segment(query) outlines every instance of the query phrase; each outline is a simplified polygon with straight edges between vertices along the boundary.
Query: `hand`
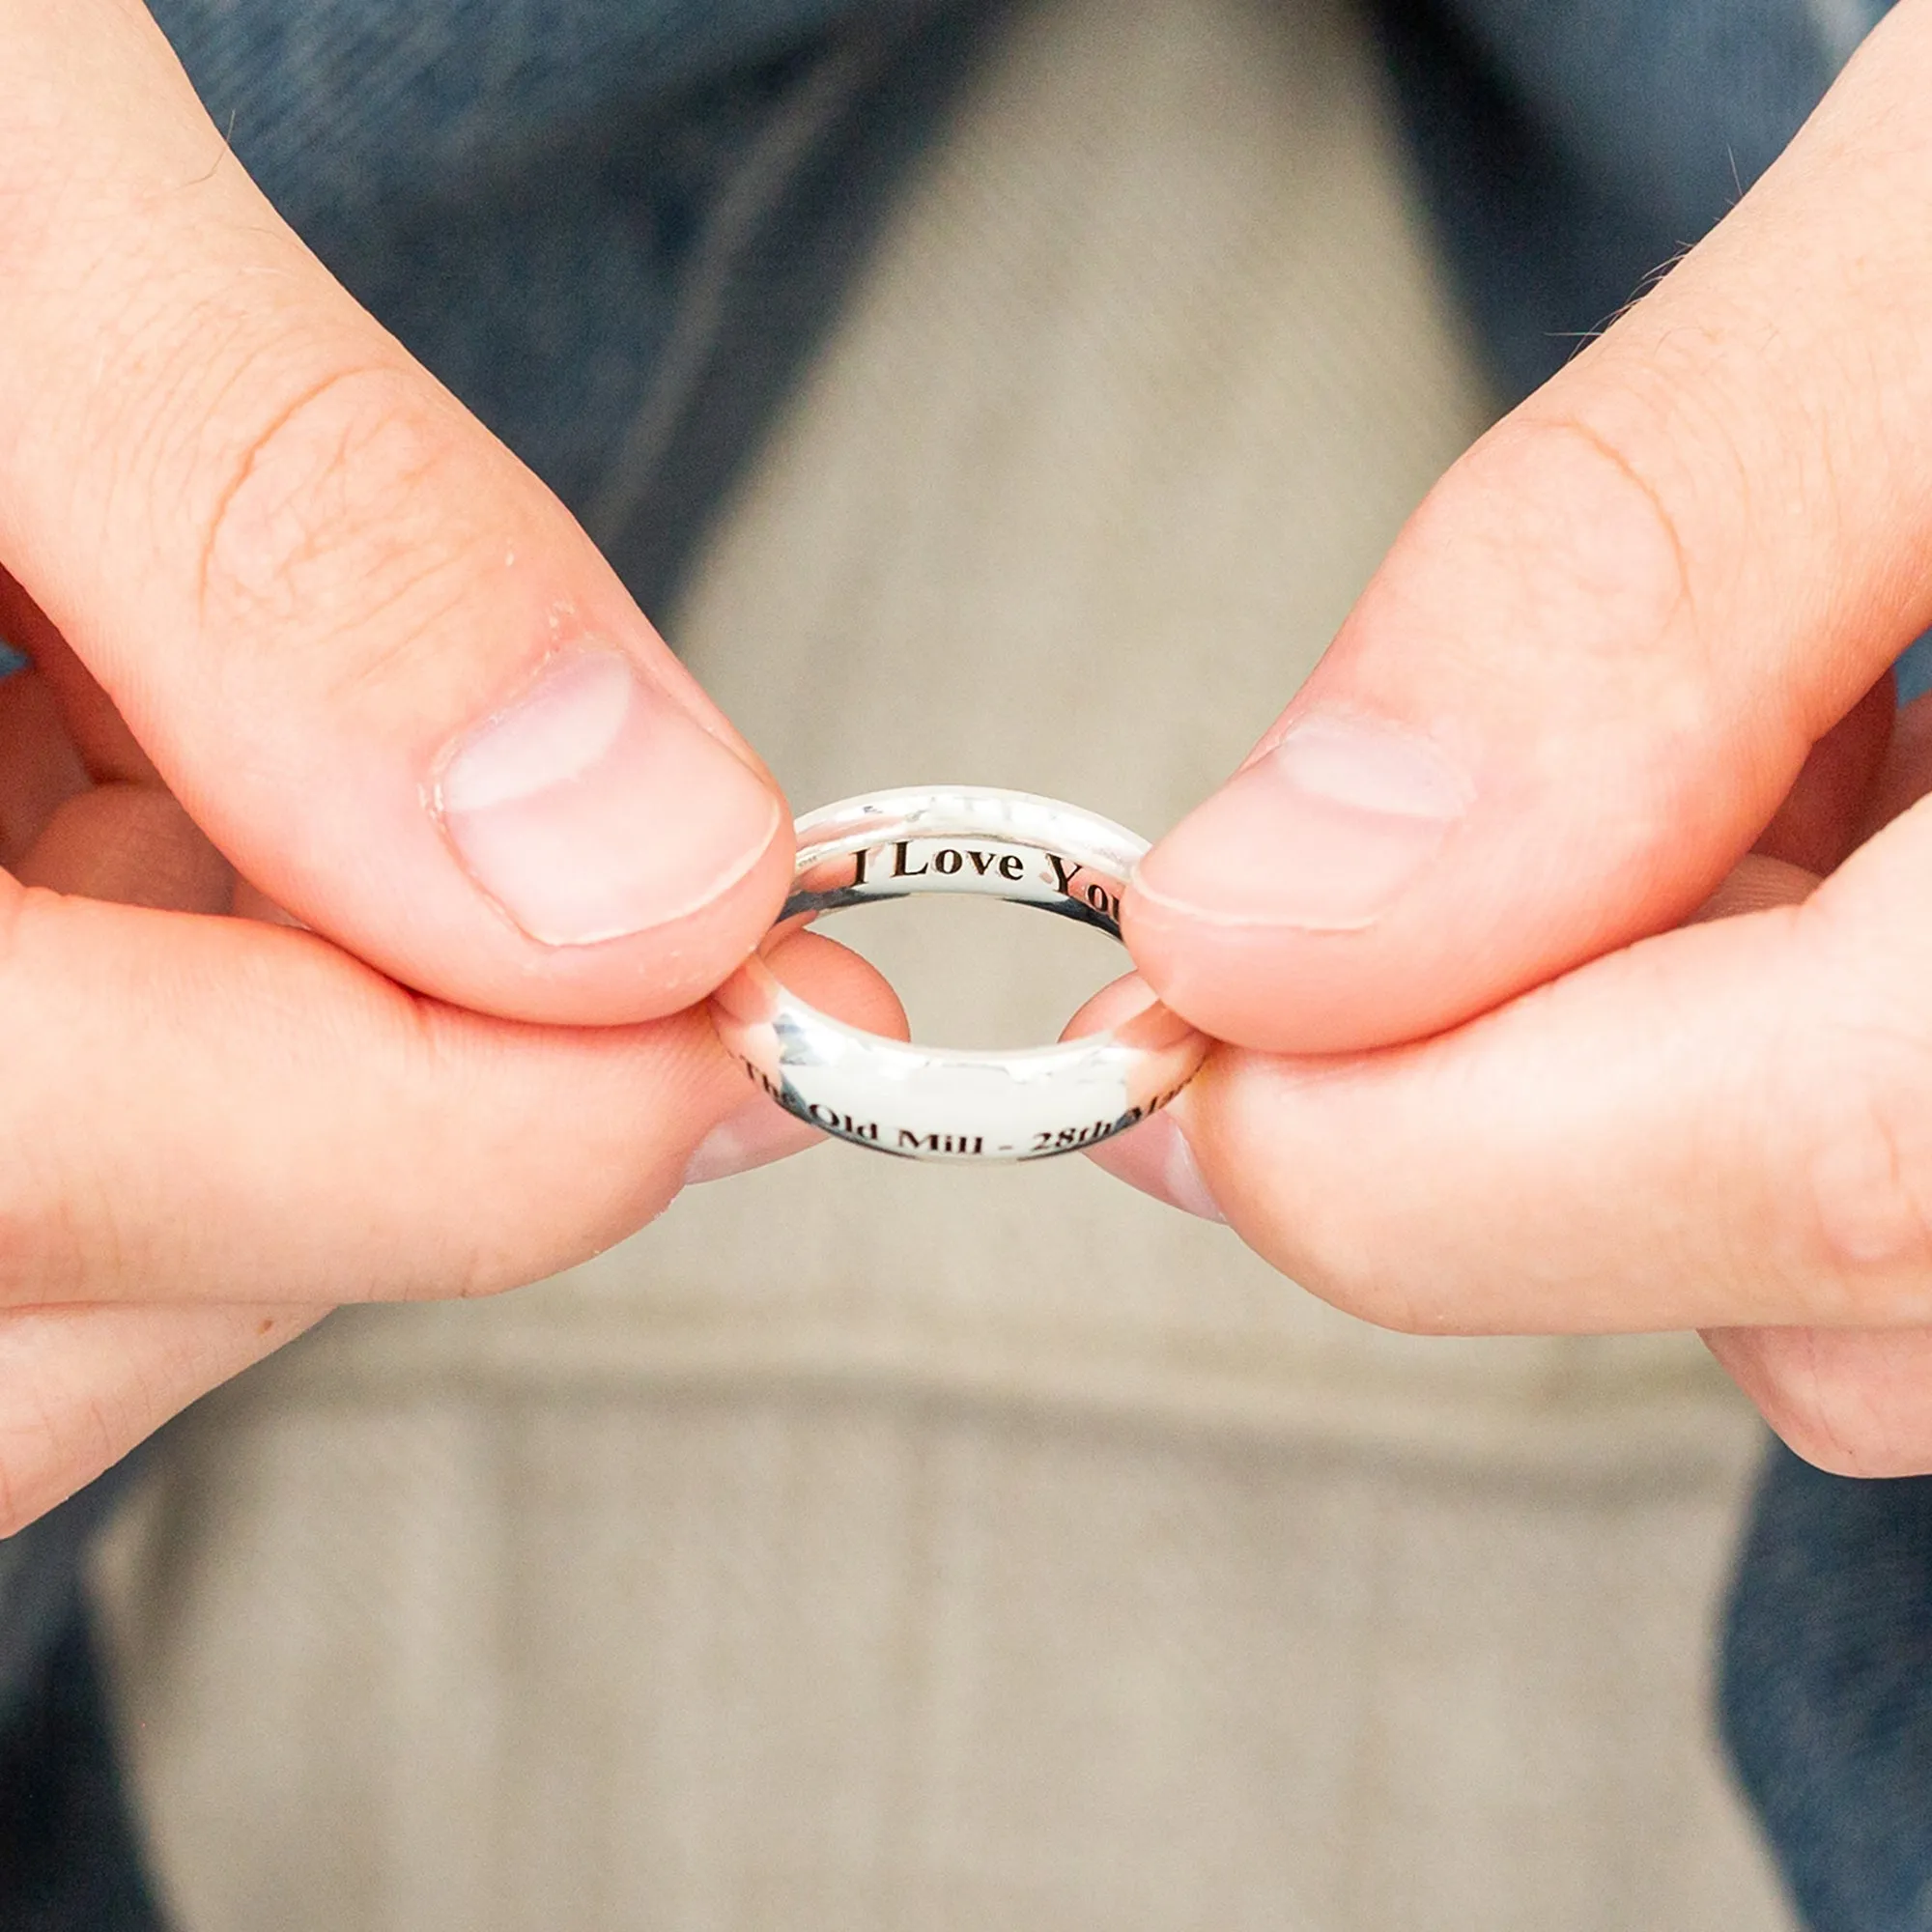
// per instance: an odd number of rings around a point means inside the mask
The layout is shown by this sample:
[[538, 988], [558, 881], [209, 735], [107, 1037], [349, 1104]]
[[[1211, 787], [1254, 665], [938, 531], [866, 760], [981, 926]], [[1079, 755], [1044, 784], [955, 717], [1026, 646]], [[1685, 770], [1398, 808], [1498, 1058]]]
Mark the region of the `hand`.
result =
[[[0, 686], [0, 1534], [33, 1517], [185, 1403], [345, 1298], [486, 1293], [552, 1271], [619, 1238], [666, 1205], [706, 1131], [744, 1103], [746, 1084], [692, 1007], [763, 933], [790, 876], [788, 815], [769, 776], [669, 655], [563, 509], [335, 286], [238, 169], [154, 25], [131, 0], [0, 0], [10, 126], [0, 199], [0, 629], [35, 665]], [[897, 1008], [815, 941], [789, 967], [867, 1024], [892, 1026]]]
[[1603, 337], [1461, 461], [1416, 515], [1318, 669], [1238, 775], [1148, 856], [1124, 912], [1138, 968], [1173, 1007], [1228, 1041], [1165, 1129], [1106, 1157], [1170, 1195], [1195, 1185], [1269, 1262], [1358, 1315], [1419, 1332], [1705, 1327], [1717, 1351], [1798, 1450], [1834, 1468], [1874, 1472], [1932, 1468], [1932, 717], [1915, 707], [1889, 752], [1889, 661], [1932, 617], [1932, 0], [1906, 0], [1881, 28], [1783, 158], [1713, 235]]

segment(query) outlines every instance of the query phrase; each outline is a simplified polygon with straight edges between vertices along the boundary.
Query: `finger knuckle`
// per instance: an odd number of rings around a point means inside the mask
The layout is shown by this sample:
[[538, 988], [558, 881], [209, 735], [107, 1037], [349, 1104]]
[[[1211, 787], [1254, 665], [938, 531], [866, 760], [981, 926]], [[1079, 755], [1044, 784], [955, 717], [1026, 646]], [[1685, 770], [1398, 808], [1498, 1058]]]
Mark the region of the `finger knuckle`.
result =
[[1603, 412], [1534, 412], [1513, 419], [1499, 435], [1492, 460], [1502, 472], [1496, 479], [1514, 512], [1499, 534], [1510, 547], [1508, 581], [1538, 634], [1561, 635], [1568, 653], [1602, 656], [1621, 678], [1646, 667], [1678, 666], [1684, 658], [1684, 616], [1693, 614], [1693, 583], [1681, 493], [1634, 449], [1631, 432]]
[[328, 655], [327, 676], [355, 681], [377, 673], [388, 652], [384, 640], [420, 636], [455, 600], [476, 533], [465, 527], [464, 506], [477, 497], [473, 441], [458, 412], [410, 371], [379, 364], [335, 368], [261, 411], [226, 452], [222, 481], [202, 517], [197, 592], [204, 630], [257, 644], [272, 639], [279, 657], [304, 643]]
[[1781, 1193], [1795, 1218], [1802, 1271], [1819, 1284], [1820, 1304], [1813, 1312], [1822, 1320], [1932, 1321], [1932, 1042], [1911, 1026], [1867, 1023], [1832, 1029], [1816, 1058], [1804, 1056], [1782, 1112], [1797, 1124], [1796, 1185]]

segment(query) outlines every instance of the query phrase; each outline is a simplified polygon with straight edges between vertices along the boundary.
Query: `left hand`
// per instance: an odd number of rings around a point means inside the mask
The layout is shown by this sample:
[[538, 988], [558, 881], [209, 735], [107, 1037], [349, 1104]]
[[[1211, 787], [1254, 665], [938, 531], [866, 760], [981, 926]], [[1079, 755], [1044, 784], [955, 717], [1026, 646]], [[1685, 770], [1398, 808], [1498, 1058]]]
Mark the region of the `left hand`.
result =
[[1699, 1328], [1794, 1447], [1833, 1468], [1876, 1473], [1932, 1468], [1932, 711], [1915, 706], [1892, 736], [1889, 662], [1932, 618], [1932, 0], [1906, 0], [1875, 34], [1793, 147], [1715, 233], [1582, 355], [1465, 456], [1418, 512], [1318, 670], [1239, 774], [1148, 856], [1124, 911], [1138, 968], [1170, 1006], [1227, 1041], [1173, 1115], [1193, 1159], [1154, 1128], [1098, 1156], [1172, 1196], [1204, 1187], [1249, 1244], [1317, 1293], [1375, 1321], [1426, 1332]]
[[[488, 1293], [572, 1264], [648, 1221], [687, 1179], [810, 1137], [758, 1099], [697, 1005], [764, 934], [791, 877], [790, 818], [770, 773], [674, 659], [560, 503], [338, 285], [246, 178], [139, 0], [0, 0], [0, 62], [11, 117], [0, 175], [0, 633], [33, 667], [0, 682], [0, 1537], [61, 1498], [164, 1417], [343, 1299]], [[897, 1005], [854, 956], [805, 935], [784, 955], [824, 1004], [891, 1026]]]
[[[295, 1337], [342, 1298], [491, 1292], [568, 1264], [650, 1217], [685, 1179], [790, 1151], [820, 1138], [756, 1096], [697, 1008], [629, 1028], [537, 1027], [469, 1011], [408, 991], [290, 920], [237, 873], [171, 793], [102, 688], [0, 572], [0, 628], [33, 645], [33, 668], [0, 679], [0, 1019], [10, 1050], [1, 1057], [0, 1187], [0, 1539], [50, 1507], [190, 1401]], [[820, 1004], [878, 1032], [905, 1034], [904, 1012], [878, 976], [831, 941], [797, 933], [774, 953], [787, 980]]]

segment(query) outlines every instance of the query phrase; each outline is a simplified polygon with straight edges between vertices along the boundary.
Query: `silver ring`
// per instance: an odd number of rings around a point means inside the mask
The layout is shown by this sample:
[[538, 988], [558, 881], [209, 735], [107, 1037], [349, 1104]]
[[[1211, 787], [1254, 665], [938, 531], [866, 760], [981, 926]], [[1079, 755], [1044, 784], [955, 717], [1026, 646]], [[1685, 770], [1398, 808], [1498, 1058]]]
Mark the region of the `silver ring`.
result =
[[796, 1117], [852, 1144], [918, 1160], [985, 1163], [1036, 1159], [1090, 1148], [1138, 1122], [1174, 1098], [1207, 1056], [1208, 1039], [1156, 1003], [1113, 1028], [1051, 1046], [1009, 1052], [935, 1048], [885, 1038], [840, 1022], [809, 1005], [780, 981], [762, 955], [775, 940], [830, 910], [924, 893], [975, 894], [1039, 907], [1119, 936], [1121, 895], [1147, 842], [1106, 818], [1058, 801], [993, 787], [899, 788], [841, 801], [799, 818], [794, 887], [765, 943], [712, 997], [712, 1014], [719, 1036], [769, 1095]]

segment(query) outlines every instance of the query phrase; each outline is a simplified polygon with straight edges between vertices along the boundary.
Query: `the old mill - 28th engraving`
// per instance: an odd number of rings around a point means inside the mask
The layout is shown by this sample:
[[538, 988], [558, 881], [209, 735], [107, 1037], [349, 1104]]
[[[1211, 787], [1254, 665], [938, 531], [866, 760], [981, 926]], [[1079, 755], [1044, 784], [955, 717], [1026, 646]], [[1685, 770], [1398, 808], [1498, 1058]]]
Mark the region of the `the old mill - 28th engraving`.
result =
[[822, 1102], [808, 1100], [786, 1082], [776, 1081], [751, 1063], [742, 1063], [749, 1077], [773, 1100], [802, 1121], [837, 1138], [908, 1156], [987, 1157], [1009, 1160], [1069, 1151], [1106, 1140], [1160, 1110], [1179, 1094], [1185, 1081], [1113, 1118], [1074, 1126], [1035, 1130], [1020, 1143], [999, 1142], [982, 1133], [970, 1134], [882, 1125], [878, 1121], [860, 1121]]

